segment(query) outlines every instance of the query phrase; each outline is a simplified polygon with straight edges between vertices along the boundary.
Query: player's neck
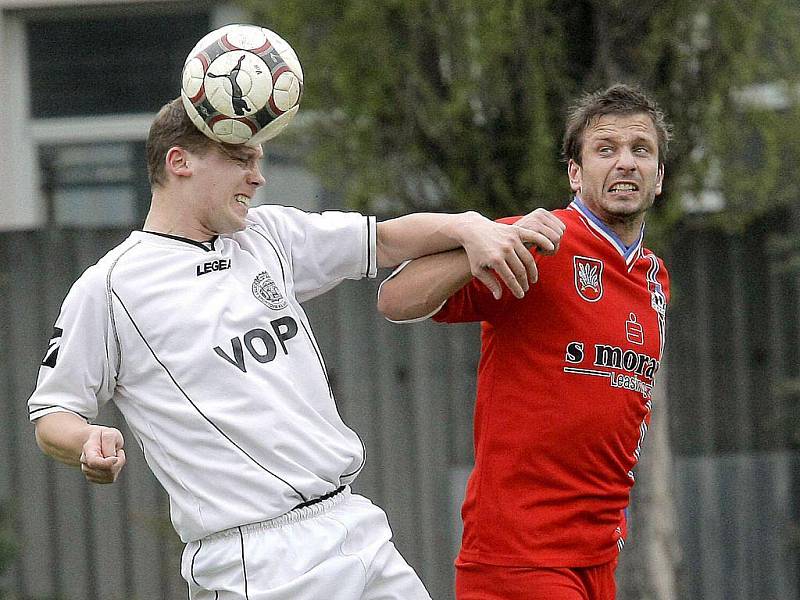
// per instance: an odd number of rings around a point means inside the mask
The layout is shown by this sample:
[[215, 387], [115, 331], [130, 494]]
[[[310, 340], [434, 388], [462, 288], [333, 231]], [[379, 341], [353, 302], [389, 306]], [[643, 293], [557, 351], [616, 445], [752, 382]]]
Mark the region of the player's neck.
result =
[[593, 210], [576, 194], [575, 199], [579, 204], [582, 210], [592, 215], [596, 222], [600, 223], [616, 235], [619, 240], [625, 247], [629, 247], [638, 241], [641, 235], [645, 220], [645, 212], [629, 215], [618, 215], [604, 211], [599, 211]]
[[616, 219], [612, 218], [604, 220], [606, 224], [619, 238], [627, 248], [636, 243], [641, 235], [644, 222], [644, 215], [640, 215], [635, 219]]
[[171, 235], [199, 242], [206, 242], [215, 237], [214, 232], [209, 231], [194, 219], [185, 211], [175, 207], [176, 203], [164, 202], [154, 193], [151, 206], [142, 228], [146, 231]]

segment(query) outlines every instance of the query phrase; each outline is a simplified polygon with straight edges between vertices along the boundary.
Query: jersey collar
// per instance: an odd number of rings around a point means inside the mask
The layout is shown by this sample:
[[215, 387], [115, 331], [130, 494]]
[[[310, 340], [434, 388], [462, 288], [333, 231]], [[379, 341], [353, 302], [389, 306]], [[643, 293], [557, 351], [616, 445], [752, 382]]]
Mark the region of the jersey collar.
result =
[[622, 256], [629, 268], [642, 255], [642, 245], [644, 233], [644, 223], [643, 223], [638, 237], [631, 245], [626, 246], [615, 232], [589, 209], [583, 203], [579, 197], [575, 195], [568, 208], [576, 211], [581, 216], [583, 221], [595, 234], [604, 239], [616, 249], [618, 253]]
[[141, 230], [142, 233], [159, 236], [161, 237], [186, 243], [200, 248], [207, 252], [210, 252], [214, 250], [214, 245], [219, 236], [214, 235], [211, 239], [204, 242], [193, 240], [185, 237], [153, 231]]

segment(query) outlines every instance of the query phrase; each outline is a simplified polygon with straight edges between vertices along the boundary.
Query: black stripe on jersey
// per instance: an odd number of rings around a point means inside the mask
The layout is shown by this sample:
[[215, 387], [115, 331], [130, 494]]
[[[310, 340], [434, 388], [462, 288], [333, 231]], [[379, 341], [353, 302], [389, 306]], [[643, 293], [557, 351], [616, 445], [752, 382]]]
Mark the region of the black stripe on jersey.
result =
[[242, 566], [244, 582], [244, 588], [245, 600], [249, 600], [248, 591], [248, 587], [246, 565], [245, 555], [244, 538], [242, 532], [241, 525], [237, 528], [239, 533], [241, 545]]
[[169, 378], [183, 397], [187, 400], [200, 416], [218, 432], [222, 436], [260, 468], [280, 481], [289, 487], [304, 501], [308, 500], [301, 492], [284, 479], [270, 470], [260, 463], [251, 455], [246, 450], [240, 446], [227, 434], [206, 415], [205, 415], [183, 389], [166, 366], [158, 357], [154, 350], [146, 339], [122, 300], [116, 292], [112, 290], [112, 292], [126, 313], [133, 326], [157, 363], [162, 367]]
[[[54, 408], [61, 408], [82, 418], [88, 422], [92, 420], [87, 417], [73, 410], [63, 406], [59, 405], [51, 405], [49, 406], [41, 407], [31, 411], [29, 411], [29, 418], [37, 413]], [[62, 410], [58, 412], [63, 412]]]
[[281, 270], [283, 283], [284, 285], [284, 290], [286, 290], [287, 285], [286, 276], [283, 264], [280, 253], [270, 238], [263, 233], [264, 232], [259, 231], [258, 227], [252, 227], [253, 231], [267, 242], [273, 250], [278, 260]]
[[41, 364], [43, 366], [54, 368], [56, 364], [60, 346], [60, 341], [63, 334], [63, 329], [56, 326], [53, 327], [53, 332], [49, 341], [47, 350]]
[[[203, 588], [197, 581], [194, 575], [194, 566], [196, 557], [199, 553], [199, 552], [202, 547], [202, 539], [198, 541], [198, 547], [192, 557], [191, 565], [190, 570], [190, 575], [192, 580], [198, 587]], [[218, 600], [218, 594], [219, 592], [215, 590], [215, 600]]]
[[[296, 312], [296, 315], [316, 355], [325, 379], [331, 399], [334, 399], [334, 395], [322, 354], [314, 339], [304, 321], [302, 312]], [[287, 289], [287, 285], [285, 272], [281, 255], [272, 240], [259, 229], [260, 226], [254, 225], [251, 229], [266, 241], [272, 249], [275, 254], [280, 266], [285, 290]], [[370, 219], [376, 220], [376, 217], [366, 217], [367, 235], [367, 262], [365, 275], [369, 276], [371, 261], [371, 236], [372, 230], [370, 226]], [[354, 431], [362, 447], [362, 460], [360, 466], [352, 472], [341, 475], [340, 479], [353, 477], [359, 473], [365, 465], [366, 461], [366, 447], [359, 435]]]
[[368, 278], [370, 274], [371, 260], [371, 237], [372, 229], [370, 226], [370, 218], [369, 216], [366, 217], [367, 235], [367, 262], [365, 270], [365, 274]]
[[[306, 335], [314, 350], [320, 364], [321, 369], [325, 378], [331, 399], [333, 397], [333, 393], [328, 374], [320, 350], [314, 342], [314, 339], [311, 335], [302, 318], [297, 314], [300, 323]], [[282, 276], [285, 292], [287, 288], [287, 285], [285, 272], [281, 255], [272, 241], [254, 226], [253, 231], [267, 242], [274, 252], [281, 268]]]
[[314, 342], [314, 339], [311, 335], [302, 318], [300, 318], [299, 321], [304, 331], [316, 354], [328, 388], [330, 397], [333, 399], [333, 393], [332, 388], [324, 361], [320, 350]]
[[202, 547], [202, 538], [199, 542], [198, 547], [192, 557], [190, 569], [190, 575], [192, 580], [198, 587], [202, 587], [197, 581], [194, 575], [194, 566], [196, 557]]
[[203, 242], [183, 237], [154, 231], [142, 230], [145, 233], [159, 236], [187, 243], [198, 247], [209, 253], [214, 250], [214, 243], [219, 236], [214, 236], [209, 240]]
[[[302, 312], [295, 312], [299, 322], [309, 342], [314, 350], [324, 376], [331, 400], [334, 396], [329, 376], [320, 350], [304, 321]], [[271, 239], [262, 232], [257, 227], [253, 227], [253, 231], [265, 240], [273, 250], [280, 265], [284, 284], [284, 290], [287, 289], [286, 277], [281, 256]], [[351, 478], [358, 474], [363, 468], [366, 462], [366, 447], [358, 433], [353, 430], [357, 437], [362, 447], [362, 462], [352, 473], [344, 474], [339, 478]], [[367, 269], [366, 274], [369, 275], [369, 270], [371, 262], [371, 229], [369, 226], [369, 217], [367, 217], [367, 236], [368, 240], [367, 251]]]
[[115, 314], [113, 308], [113, 304], [111, 278], [114, 269], [122, 257], [128, 252], [140, 244], [142, 242], [137, 242], [120, 254], [114, 261], [110, 267], [106, 275], [106, 294], [107, 308], [113, 334], [117, 349], [117, 361], [116, 368], [118, 373], [122, 365], [121, 345], [116, 324]]
[[360, 465], [353, 472], [342, 474], [339, 479], [354, 478], [364, 468], [367, 458], [367, 452], [366, 447], [358, 433], [352, 430], [356, 435], [362, 447], [362, 460]]

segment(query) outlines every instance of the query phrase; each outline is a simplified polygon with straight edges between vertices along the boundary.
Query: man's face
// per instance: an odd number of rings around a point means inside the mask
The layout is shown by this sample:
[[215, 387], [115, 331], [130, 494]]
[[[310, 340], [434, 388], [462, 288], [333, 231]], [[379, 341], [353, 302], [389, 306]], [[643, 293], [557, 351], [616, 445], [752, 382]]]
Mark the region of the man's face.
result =
[[598, 117], [584, 131], [580, 165], [572, 159], [568, 163], [568, 173], [572, 190], [578, 194], [586, 206], [597, 216], [613, 228], [618, 225], [637, 231], [643, 222], [645, 214], [662, 190], [663, 170], [659, 165], [657, 132], [651, 118], [645, 113], [611, 114]]
[[260, 145], [256, 147], [212, 144], [204, 155], [190, 154], [188, 160], [192, 166], [195, 198], [194, 203], [195, 217], [202, 228], [211, 234], [228, 234], [244, 229], [247, 212], [257, 188], [264, 184], [265, 180], [260, 169], [260, 161], [264, 156]]

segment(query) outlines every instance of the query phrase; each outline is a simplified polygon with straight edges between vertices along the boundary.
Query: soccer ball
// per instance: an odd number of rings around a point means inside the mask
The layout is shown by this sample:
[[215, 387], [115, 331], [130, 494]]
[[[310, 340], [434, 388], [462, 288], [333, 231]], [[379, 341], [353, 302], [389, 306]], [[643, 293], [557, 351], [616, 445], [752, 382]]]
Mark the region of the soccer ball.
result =
[[253, 25], [235, 24], [225, 26], [204, 36], [189, 53], [183, 69], [181, 95], [184, 107], [195, 125], [211, 139], [224, 143], [256, 145], [274, 137], [289, 123], [298, 111], [303, 88], [303, 74], [297, 55], [287, 42], [270, 30]]

